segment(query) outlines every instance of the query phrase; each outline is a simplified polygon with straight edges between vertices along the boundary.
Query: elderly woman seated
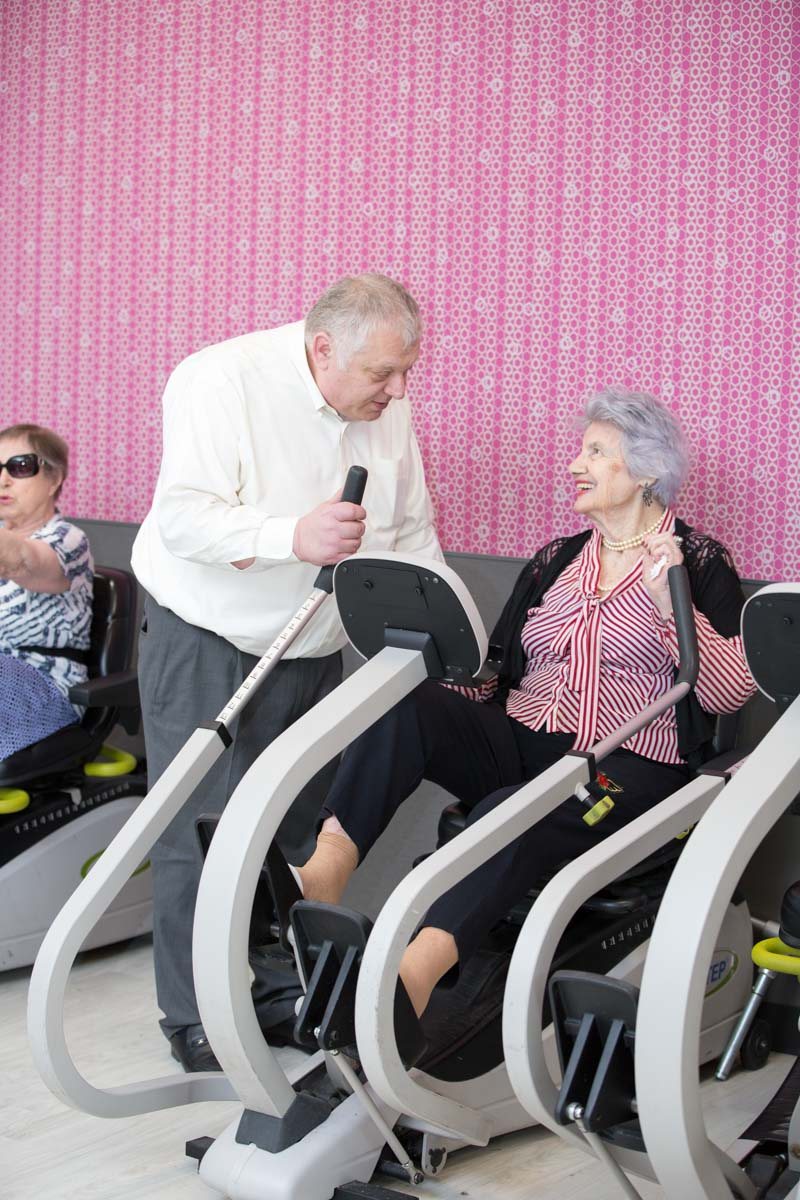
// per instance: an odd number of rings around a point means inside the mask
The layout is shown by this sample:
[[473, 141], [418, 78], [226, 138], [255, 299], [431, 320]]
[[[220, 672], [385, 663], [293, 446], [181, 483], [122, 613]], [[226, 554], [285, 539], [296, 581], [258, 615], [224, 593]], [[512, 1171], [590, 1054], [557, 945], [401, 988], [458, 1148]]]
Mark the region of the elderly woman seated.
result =
[[569, 469], [575, 488], [574, 510], [591, 528], [545, 545], [524, 568], [491, 639], [504, 647], [498, 675], [481, 689], [448, 688], [426, 681], [355, 742], [344, 755], [326, 805], [326, 815], [313, 856], [293, 872], [307, 899], [338, 903], [348, 879], [403, 802], [424, 778], [435, 782], [469, 806], [472, 824], [571, 749], [586, 749], [636, 715], [673, 684], [678, 651], [666, 568], [686, 562], [698, 631], [700, 665], [695, 694], [661, 716], [604, 760], [602, 783], [616, 804], [604, 823], [592, 829], [581, 819], [582, 809], [572, 798], [434, 903], [404, 955], [399, 973], [418, 1015], [425, 1009], [436, 982], [476, 950], [488, 932], [544, 873], [577, 856], [681, 787], [710, 751], [713, 714], [737, 710], [754, 691], [738, 634], [743, 595], [731, 558], [721, 544], [687, 525], [672, 508], [688, 467], [683, 437], [673, 416], [653, 397], [612, 388], [593, 397], [586, 406], [583, 443]]
[[80, 719], [81, 710], [68, 703], [68, 688], [85, 679], [92, 617], [93, 567], [86, 535], [62, 518], [56, 505], [68, 468], [67, 444], [55, 432], [37, 425], [23, 424], [0, 430], [0, 714], [0, 760]]

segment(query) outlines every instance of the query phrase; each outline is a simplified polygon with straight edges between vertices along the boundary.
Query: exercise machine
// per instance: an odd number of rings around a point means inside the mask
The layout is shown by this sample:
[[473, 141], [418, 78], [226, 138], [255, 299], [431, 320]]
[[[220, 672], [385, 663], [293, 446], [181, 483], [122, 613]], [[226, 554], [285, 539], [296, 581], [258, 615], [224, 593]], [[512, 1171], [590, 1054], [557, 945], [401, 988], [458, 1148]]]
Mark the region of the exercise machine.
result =
[[[412, 1181], [440, 1170], [449, 1151], [532, 1123], [510, 1086], [498, 1038], [466, 1037], [433, 1062], [422, 1057], [408, 1070], [422, 1041], [412, 1021], [396, 1021], [397, 974], [401, 955], [421, 915], [437, 897], [570, 796], [585, 792], [596, 762], [632, 734], [627, 727], [596, 749], [596, 756], [568, 755], [482, 820], [417, 866], [388, 899], [372, 930], [346, 910], [297, 904], [292, 918], [306, 993], [298, 1019], [300, 1037], [319, 1049], [291, 1073], [282, 1071], [258, 1026], [249, 989], [248, 954], [251, 913], [264, 861], [282, 818], [297, 793], [319, 768], [427, 677], [468, 684], [483, 663], [487, 640], [473, 603], [453, 571], [425, 560], [383, 554], [347, 559], [335, 571], [336, 598], [348, 637], [369, 661], [265, 750], [232, 795], [211, 842], [198, 894], [193, 951], [197, 995], [203, 1024], [226, 1075], [179, 1076], [102, 1090], [83, 1080], [70, 1060], [61, 1022], [63, 992], [82, 922], [111, 895], [128, 861], [153, 835], [144, 824], [122, 835], [101, 885], [74, 899], [41, 949], [32, 982], [28, 1021], [34, 1057], [49, 1087], [68, 1102], [101, 1116], [122, 1116], [201, 1099], [238, 1097], [239, 1107], [229, 1127], [212, 1142], [194, 1143], [202, 1179], [230, 1200], [313, 1199], [371, 1194], [363, 1189], [389, 1145], [397, 1169]], [[623, 964], [630, 945], [647, 938], [649, 919], [634, 934], [628, 913], [607, 940], [607, 965]], [[691, 687], [691, 668], [642, 720], [676, 702]], [[682, 634], [683, 657], [696, 662], [696, 652]], [[342, 1050], [355, 1036], [358, 1065]], [[687, 589], [674, 600], [690, 611]], [[162, 820], [151, 810], [150, 824]]]
[[[548, 1071], [542, 1047], [539, 1007], [546, 985], [553, 938], [589, 882], [568, 868], [544, 891], [520, 935], [508, 979], [504, 1039], [511, 1078], [527, 1111], [568, 1141], [599, 1157], [625, 1197], [640, 1195], [624, 1172], [659, 1181], [668, 1197], [755, 1200], [770, 1193], [708, 1139], [701, 1109], [697, 1063], [715, 1058], [736, 1032], [733, 1020], [709, 1025], [709, 1003], [728, 989], [732, 963], [727, 923], [733, 910], [745, 906], [736, 889], [746, 864], [772, 823], [789, 807], [800, 789], [798, 681], [800, 671], [800, 586], [771, 584], [749, 600], [742, 613], [742, 635], [749, 666], [759, 687], [782, 711], [780, 719], [751, 754], [731, 772], [701, 774], [688, 786], [584, 856], [580, 863], [594, 883], [696, 823], [670, 880], [652, 934], [639, 988], [579, 973], [552, 976], [549, 983], [564, 1075], [558, 1087]], [[750, 954], [737, 972], [750, 984]]]
[[[131, 735], [139, 729], [137, 675], [131, 667], [135, 640], [136, 584], [129, 572], [99, 565], [95, 571], [91, 635], [86, 681], [70, 688], [70, 700], [85, 707], [83, 719], [0, 761], [0, 971], [29, 966], [54, 918], [141, 801], [146, 791], [145, 771], [133, 755], [111, 748], [106, 740], [119, 720]], [[147, 859], [135, 865], [125, 887], [87, 933], [81, 948], [98, 947], [147, 932], [152, 928], [152, 889]]]

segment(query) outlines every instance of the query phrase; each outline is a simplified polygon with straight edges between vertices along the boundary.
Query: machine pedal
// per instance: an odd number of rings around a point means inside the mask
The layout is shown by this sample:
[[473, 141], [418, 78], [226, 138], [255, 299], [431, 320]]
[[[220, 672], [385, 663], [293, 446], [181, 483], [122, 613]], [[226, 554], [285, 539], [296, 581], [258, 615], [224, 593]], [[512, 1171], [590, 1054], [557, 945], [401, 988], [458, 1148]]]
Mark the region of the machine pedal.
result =
[[[368, 918], [362, 914], [344, 907], [301, 900], [292, 905], [290, 920], [295, 942], [295, 951], [308, 987], [295, 1024], [294, 1037], [297, 1044], [333, 1051], [352, 1046], [356, 1041], [354, 1012], [356, 988], [361, 961], [372, 926]], [[399, 979], [395, 994], [394, 1017], [398, 1048], [402, 1060], [408, 1066], [415, 1064], [428, 1047], [422, 1028], [402, 983]]]
[[363, 1183], [354, 1181], [337, 1187], [333, 1194], [332, 1200], [417, 1200], [412, 1194], [386, 1189], [370, 1183]]
[[185, 1145], [185, 1155], [190, 1158], [195, 1159], [199, 1165], [205, 1154], [213, 1144], [214, 1138], [207, 1136], [203, 1136], [187, 1141]]
[[360, 961], [371, 929], [371, 922], [363, 915], [347, 908], [301, 900], [292, 907], [291, 920], [297, 957], [308, 985], [295, 1027], [295, 1039], [299, 1044], [332, 1051], [355, 1041], [354, 1014], [355, 992]]
[[550, 979], [549, 991], [555, 1036], [562, 1069], [562, 1082], [555, 1110], [555, 1118], [561, 1125], [573, 1121], [578, 1110], [583, 1125], [589, 1132], [600, 1133], [630, 1121], [635, 1112], [634, 1050], [638, 989], [624, 981], [580, 971], [558, 971]]

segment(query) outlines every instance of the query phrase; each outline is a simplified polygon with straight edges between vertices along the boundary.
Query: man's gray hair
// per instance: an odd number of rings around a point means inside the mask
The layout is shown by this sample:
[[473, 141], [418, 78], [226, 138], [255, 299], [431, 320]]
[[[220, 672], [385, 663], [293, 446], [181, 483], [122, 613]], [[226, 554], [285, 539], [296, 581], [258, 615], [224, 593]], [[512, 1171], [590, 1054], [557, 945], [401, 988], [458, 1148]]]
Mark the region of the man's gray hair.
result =
[[421, 319], [417, 303], [401, 285], [383, 274], [366, 273], [356, 276], [347, 276], [330, 286], [315, 303], [306, 317], [305, 326], [305, 345], [310, 349], [314, 336], [321, 332], [327, 333], [332, 340], [338, 365], [344, 368], [355, 353], [362, 349], [369, 338], [380, 325], [387, 324], [394, 326], [402, 338], [405, 350], [419, 341], [421, 334]]
[[636, 478], [654, 479], [653, 493], [662, 504], [672, 506], [686, 477], [689, 467], [689, 455], [685, 439], [677, 419], [659, 400], [646, 392], [633, 392], [622, 386], [611, 386], [592, 396], [587, 402], [584, 413], [585, 426], [594, 421], [610, 423], [621, 432], [621, 452], [629, 473]]

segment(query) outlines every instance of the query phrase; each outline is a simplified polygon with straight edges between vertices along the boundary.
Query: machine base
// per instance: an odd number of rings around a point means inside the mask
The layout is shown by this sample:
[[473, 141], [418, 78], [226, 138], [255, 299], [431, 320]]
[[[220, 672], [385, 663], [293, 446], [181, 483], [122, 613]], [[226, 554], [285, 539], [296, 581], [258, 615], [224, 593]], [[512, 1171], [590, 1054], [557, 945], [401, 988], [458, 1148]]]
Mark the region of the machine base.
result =
[[[49, 926], [78, 885], [136, 808], [146, 792], [142, 776], [84, 784], [80, 790], [60, 792], [5, 820], [0, 831], [5, 850], [24, 845], [0, 867], [0, 971], [31, 966]], [[152, 882], [148, 861], [130, 879], [82, 945], [83, 951], [147, 933], [152, 929]]]

